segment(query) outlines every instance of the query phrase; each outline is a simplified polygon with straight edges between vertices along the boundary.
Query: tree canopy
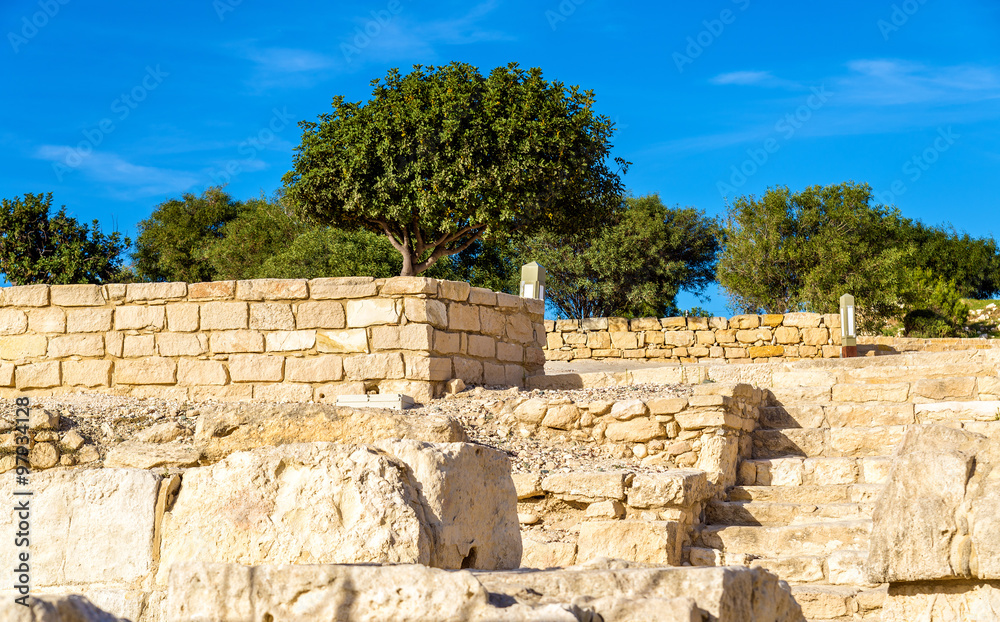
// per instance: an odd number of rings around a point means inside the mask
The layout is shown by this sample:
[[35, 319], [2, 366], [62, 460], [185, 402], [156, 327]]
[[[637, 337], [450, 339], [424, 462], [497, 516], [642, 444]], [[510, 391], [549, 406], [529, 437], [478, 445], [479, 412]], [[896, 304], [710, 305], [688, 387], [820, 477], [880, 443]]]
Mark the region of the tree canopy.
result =
[[545, 232], [529, 237], [522, 246], [521, 257], [537, 261], [547, 268], [546, 299], [553, 304], [561, 317], [574, 318], [612, 316], [667, 316], [680, 314], [675, 301], [681, 288], [700, 294], [714, 279], [716, 254], [719, 248], [717, 223], [693, 208], [667, 208], [656, 194], [626, 198], [598, 230], [578, 232], [566, 235]]
[[123, 257], [131, 242], [117, 232], [106, 235], [102, 233], [98, 221], [94, 220], [90, 225], [82, 224], [67, 214], [65, 206], [52, 214], [52, 194], [29, 194], [9, 200], [4, 198], [0, 204], [0, 271], [11, 284], [20, 285], [41, 283], [56, 284], [100, 283], [117, 280], [121, 274]]
[[[372, 98], [365, 104], [334, 97], [332, 112], [320, 115], [318, 122], [302, 122], [303, 133], [292, 170], [284, 177], [288, 193], [300, 214], [323, 224], [384, 234], [402, 257], [401, 275], [416, 275], [428, 269], [442, 258], [465, 251], [481, 239], [501, 239], [515, 231], [547, 230], [568, 231], [600, 222], [620, 200], [623, 189], [617, 172], [608, 167], [613, 123], [594, 111], [594, 93], [544, 79], [538, 67], [526, 71], [513, 64], [493, 70], [486, 79], [471, 65], [456, 63], [440, 67], [416, 67], [405, 76], [394, 68], [382, 79], [373, 81]], [[628, 164], [616, 158], [621, 171]]]

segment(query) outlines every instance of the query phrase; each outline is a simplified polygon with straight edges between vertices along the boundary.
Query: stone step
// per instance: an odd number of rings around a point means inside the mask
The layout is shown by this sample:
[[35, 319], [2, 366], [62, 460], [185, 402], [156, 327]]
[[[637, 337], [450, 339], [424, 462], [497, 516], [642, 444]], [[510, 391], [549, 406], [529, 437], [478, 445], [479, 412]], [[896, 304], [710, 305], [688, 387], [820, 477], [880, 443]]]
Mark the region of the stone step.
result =
[[808, 402], [790, 402], [779, 405], [768, 406], [761, 408], [760, 427], [771, 429], [806, 428], [835, 428], [906, 425], [916, 423], [915, 405], [910, 403], [882, 402], [821, 404]]
[[864, 588], [849, 586], [803, 584], [791, 586], [793, 596], [800, 605], [806, 619], [815, 622], [826, 620], [862, 620], [869, 621], [878, 620], [881, 608], [887, 594], [887, 586], [872, 588]]
[[766, 459], [796, 456], [809, 457], [841, 457], [886, 456], [891, 455], [896, 444], [902, 439], [906, 426], [901, 425], [836, 428], [792, 428], [780, 430], [758, 429], [752, 433], [753, 442], [752, 457], [756, 459]]
[[914, 405], [916, 421], [923, 424], [949, 424], [955, 422], [967, 423], [978, 422], [988, 423], [1000, 420], [1000, 401], [947, 401], [918, 404]]
[[781, 579], [793, 584], [810, 583], [820, 583], [828, 585], [836, 585], [877, 587], [868, 583], [864, 573], [864, 567], [868, 554], [867, 550], [846, 549], [832, 552], [828, 555], [805, 555], [781, 557], [761, 557], [750, 562], [750, 567], [762, 567], [778, 575]]
[[778, 526], [751, 526], [707, 525], [698, 532], [697, 539], [701, 546], [722, 551], [727, 559], [734, 554], [744, 554], [759, 556], [765, 553], [771, 557], [810, 556], [824, 556], [838, 550], [867, 550], [871, 528], [871, 520], [853, 520], [831, 521]]
[[728, 494], [729, 501], [748, 501], [778, 503], [790, 503], [819, 505], [833, 503], [872, 503], [882, 490], [882, 485], [860, 484], [847, 485], [801, 486], [736, 486], [729, 489]]
[[883, 484], [887, 479], [892, 462], [890, 456], [870, 456], [866, 457], [814, 457], [804, 458], [798, 457], [744, 460], [738, 466], [738, 483], [745, 485], [776, 486], [826, 485], [852, 484], [856, 483], [869, 484]]
[[923, 364], [911, 362], [905, 365], [889, 365], [867, 366], [845, 369], [839, 376], [840, 381], [846, 383], [865, 383], [910, 382], [916, 380], [929, 379], [934, 380], [961, 377], [992, 376], [996, 375], [994, 370], [990, 367], [978, 362], [968, 362], [943, 364], [932, 362]]
[[756, 501], [711, 501], [706, 508], [706, 519], [709, 524], [718, 525], [761, 525], [765, 526], [801, 524], [828, 521], [871, 519], [874, 503], [832, 503], [816, 505], [797, 503], [772, 503]]

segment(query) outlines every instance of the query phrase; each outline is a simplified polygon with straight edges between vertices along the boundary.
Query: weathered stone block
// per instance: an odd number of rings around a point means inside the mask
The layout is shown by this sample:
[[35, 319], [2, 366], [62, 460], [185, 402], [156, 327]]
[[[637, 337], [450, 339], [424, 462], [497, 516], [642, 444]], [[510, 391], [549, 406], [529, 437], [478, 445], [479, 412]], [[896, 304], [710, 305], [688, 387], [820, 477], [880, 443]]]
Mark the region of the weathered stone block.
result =
[[32, 389], [44, 389], [58, 386], [61, 384], [60, 363], [56, 361], [44, 362], [17, 366], [15, 372], [15, 384], [17, 388], [21, 390]]
[[825, 328], [804, 328], [802, 331], [802, 343], [811, 346], [819, 346], [826, 345], [829, 340], [829, 331]]
[[663, 333], [665, 345], [676, 347], [685, 347], [693, 345], [695, 342], [695, 331], [679, 330], [674, 331], [667, 331]]
[[174, 299], [187, 297], [187, 284], [184, 282], [175, 282], [165, 283], [155, 282], [153, 283], [133, 283], [126, 286], [125, 302]]
[[[0, 308], [0, 335], [14, 335], [21, 334], [27, 331], [28, 327], [28, 316], [22, 310], [8, 309]], [[49, 331], [35, 331], [38, 332], [51, 332]]]
[[490, 386], [504, 386], [506, 381], [506, 371], [504, 366], [493, 363], [484, 360], [483, 365], [483, 383]]
[[343, 353], [349, 353], [356, 352], [365, 353], [369, 352], [367, 334], [364, 329], [349, 329], [345, 330], [328, 330], [318, 331], [316, 338], [318, 352]]
[[103, 336], [99, 334], [87, 334], [85, 335], [68, 335], [56, 336], [49, 339], [47, 354], [48, 358], [59, 358], [76, 355], [80, 356], [101, 357], [105, 354]]
[[470, 335], [468, 339], [468, 354], [480, 358], [495, 358], [495, 341], [492, 337], [477, 335]]
[[51, 304], [57, 306], [69, 307], [88, 306], [104, 306], [106, 301], [99, 285], [51, 285], [50, 290]]
[[229, 358], [228, 366], [230, 378], [234, 382], [280, 382], [283, 378], [284, 358], [280, 356], [253, 354], [236, 354]]
[[437, 294], [438, 290], [438, 284], [436, 280], [430, 278], [410, 276], [401, 276], [386, 279], [383, 284], [380, 293], [382, 295], [418, 295]]
[[445, 328], [448, 322], [447, 317], [447, 306], [442, 302], [438, 300], [422, 298], [404, 298], [404, 314], [409, 322], [426, 323], [439, 328]]
[[348, 328], [359, 328], [382, 324], [399, 324], [402, 304], [398, 301], [391, 299], [367, 299], [363, 300], [349, 300], [345, 303], [346, 307], [346, 320]]
[[124, 335], [122, 357], [133, 358], [151, 356], [156, 354], [154, 335]]
[[577, 562], [581, 563], [599, 557], [606, 557], [644, 563], [674, 565], [680, 565], [683, 535], [679, 533], [679, 523], [671, 521], [616, 520], [609, 521], [586, 521], [580, 524], [580, 534], [578, 542]]
[[480, 329], [482, 333], [495, 337], [503, 337], [506, 323], [506, 317], [501, 313], [492, 308], [483, 306], [479, 307], [480, 317]]
[[563, 346], [563, 334], [556, 332], [551, 332], [546, 334], [546, 345], [547, 349], [552, 350], [557, 350]]
[[329, 382], [342, 380], [344, 376], [343, 360], [340, 356], [332, 355], [321, 355], [316, 357], [300, 358], [288, 358], [285, 363], [285, 378], [291, 382]]
[[15, 386], [15, 365], [12, 363], [0, 363], [0, 387], [11, 387]]
[[350, 380], [389, 379], [403, 379], [405, 372], [401, 353], [379, 353], [381, 354], [359, 355], [347, 357], [343, 361], [346, 377]]
[[467, 301], [469, 297], [471, 288], [470, 284], [466, 282], [442, 280], [438, 282], [438, 296], [445, 299], [463, 302]]
[[50, 291], [50, 285], [40, 284], [42, 285], [33, 285], [15, 286], [0, 288], [0, 306], [9, 307], [43, 307], [49, 305]]
[[946, 378], [917, 378], [911, 385], [910, 398], [918, 397], [928, 400], [965, 399], [972, 399], [976, 390], [976, 377], [950, 377]]
[[[63, 309], [56, 307], [30, 309], [27, 315], [28, 319], [27, 329], [34, 333], [66, 333], [66, 313]], [[108, 319], [107, 327], [110, 328], [111, 309], [75, 309], [72, 311], [93, 312], [102, 312]], [[74, 332], [91, 332], [89, 331], [70, 331]]]
[[497, 305], [497, 293], [485, 288], [472, 287], [469, 292], [468, 303], [472, 305], [476, 305], [493, 307]]
[[224, 354], [233, 353], [260, 353], [264, 351], [264, 343], [263, 336], [260, 332], [247, 330], [228, 330], [213, 332], [210, 336], [210, 348], [212, 352]]
[[162, 330], [165, 326], [165, 308], [161, 306], [137, 306], [119, 306], [114, 309], [114, 328], [119, 331], [126, 330]]
[[512, 295], [500, 292], [496, 294], [497, 297], [496, 306], [503, 309], [516, 311], [521, 309], [523, 304], [523, 299], [519, 296]]
[[574, 404], [559, 404], [547, 408], [546, 413], [541, 423], [542, 426], [554, 429], [569, 430], [575, 428], [580, 419], [580, 412], [578, 407]]
[[625, 421], [640, 417], [648, 416], [649, 410], [644, 401], [637, 399], [631, 399], [633, 400], [616, 401], [613, 406], [610, 413], [612, 417], [618, 420]]
[[605, 437], [611, 441], [620, 442], [645, 442], [664, 435], [662, 424], [650, 418], [637, 418], [627, 421], [616, 421], [609, 423], [605, 431]]
[[68, 332], [73, 333], [106, 332], [112, 329], [112, 323], [113, 309], [109, 308], [91, 308], [89, 309], [70, 309], [66, 311], [65, 325]]
[[224, 299], [232, 299], [235, 295], [235, 281], [216, 281], [212, 282], [193, 283], [188, 286], [188, 299], [193, 300]]
[[313, 399], [314, 391], [310, 384], [299, 383], [281, 382], [280, 383], [258, 384], [253, 384], [253, 399], [256, 401], [279, 403], [284, 403], [307, 402]]
[[377, 288], [373, 277], [334, 277], [313, 279], [308, 282], [309, 293], [311, 298], [317, 300], [351, 298], [364, 298], [377, 295]]
[[524, 348], [520, 345], [501, 342], [496, 342], [496, 355], [498, 360], [503, 361], [519, 363], [523, 362], [524, 358]]
[[176, 383], [177, 364], [174, 360], [163, 357], [150, 357], [145, 359], [133, 360], [124, 360], [118, 361], [115, 367], [115, 383], [120, 384], [140, 385], [151, 384], [172, 384]]
[[197, 356], [208, 352], [208, 337], [203, 334], [185, 333], [161, 333], [156, 336], [156, 340], [158, 351], [161, 356]]
[[544, 491], [566, 501], [583, 502], [591, 503], [608, 499], [613, 499], [621, 501], [625, 499], [625, 484], [626, 474], [622, 472], [575, 472], [571, 473], [555, 473], [547, 475], [542, 479], [541, 486]]
[[798, 328], [786, 326], [780, 326], [775, 331], [775, 338], [778, 344], [798, 344], [802, 338]]
[[761, 325], [773, 328], [781, 325], [784, 317], [782, 314], [766, 314], [761, 317]]
[[797, 313], [788, 313], [784, 315], [782, 325], [787, 327], [806, 328], [818, 328], [821, 324], [823, 316], [817, 313], [795, 312]]
[[587, 347], [593, 349], [612, 349], [612, 344], [610, 334], [604, 331], [598, 332], [591, 332], [587, 334]]
[[249, 325], [251, 329], [260, 330], [294, 330], [297, 326], [291, 309], [291, 305], [283, 303], [252, 303], [250, 307]]
[[440, 381], [449, 380], [452, 376], [452, 363], [451, 358], [445, 357], [431, 357], [406, 353], [404, 354], [405, 378], [415, 380]]
[[[214, 386], [227, 384], [228, 378], [225, 366], [222, 362], [211, 360], [201, 360], [179, 359], [177, 373], [178, 383], [187, 386], [210, 385]], [[246, 397], [250, 397], [249, 393]]]
[[758, 328], [761, 324], [760, 320], [760, 316], [754, 315], [738, 315], [729, 319], [729, 326], [731, 329], [742, 330], [746, 330]]
[[784, 355], [784, 347], [780, 345], [768, 345], [764, 346], [752, 346], [748, 348], [748, 354], [750, 358], [757, 358], [780, 357]]
[[659, 331], [662, 327], [658, 318], [646, 317], [648, 318], [634, 318], [629, 321], [629, 331]]
[[470, 304], [450, 303], [448, 306], [448, 329], [454, 331], [479, 332], [481, 325], [479, 311], [479, 307]]
[[346, 318], [343, 305], [335, 301], [311, 301], [300, 303], [295, 309], [295, 324], [298, 329], [315, 328], [344, 328], [346, 324]]
[[691, 506], [705, 501], [712, 493], [708, 479], [704, 471], [693, 469], [672, 469], [666, 472], [641, 474], [636, 474], [627, 493], [627, 502], [629, 506], [640, 509], [661, 508], [672, 506]]
[[309, 290], [306, 279], [255, 279], [253, 280], [241, 280], [236, 282], [236, 295], [238, 299], [250, 301], [273, 300], [289, 300], [304, 299], [309, 297]]
[[284, 352], [309, 350], [316, 346], [317, 340], [317, 330], [297, 330], [295, 331], [278, 331], [265, 333], [265, 349], [268, 351], [280, 351]]
[[736, 335], [736, 341], [742, 344], [753, 344], [759, 341], [769, 342], [773, 336], [769, 328], [757, 328], [757, 329], [747, 330], [737, 330]]
[[248, 328], [249, 306], [246, 302], [213, 301], [201, 304], [200, 321], [202, 330], [235, 330]]
[[477, 360], [464, 357], [453, 357], [453, 367], [455, 377], [461, 379], [468, 384], [481, 384], [483, 381], [483, 364]]

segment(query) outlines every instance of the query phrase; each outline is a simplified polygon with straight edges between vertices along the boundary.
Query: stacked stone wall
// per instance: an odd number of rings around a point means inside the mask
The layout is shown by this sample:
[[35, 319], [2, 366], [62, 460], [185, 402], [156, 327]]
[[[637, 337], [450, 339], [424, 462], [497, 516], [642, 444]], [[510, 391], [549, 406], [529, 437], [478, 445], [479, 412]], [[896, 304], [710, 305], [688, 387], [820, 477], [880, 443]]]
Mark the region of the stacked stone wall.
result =
[[714, 317], [634, 318], [589, 318], [581, 320], [546, 321], [546, 360], [567, 361], [582, 359], [626, 359], [657, 360], [692, 363], [699, 362], [746, 362], [782, 358], [788, 359], [833, 358], [840, 356], [840, 318], [839, 314], [791, 313], [767, 315], [741, 315], [730, 318]]
[[404, 393], [424, 402], [440, 392], [444, 382], [457, 377], [469, 384], [520, 386], [526, 376], [540, 371], [544, 361], [543, 303], [455, 282], [416, 277], [389, 278], [348, 277], [307, 280], [257, 280], [198, 283], [153, 283], [93, 285], [35, 285], [0, 288], [0, 397], [43, 395], [82, 390], [183, 400], [333, 401], [338, 394]]

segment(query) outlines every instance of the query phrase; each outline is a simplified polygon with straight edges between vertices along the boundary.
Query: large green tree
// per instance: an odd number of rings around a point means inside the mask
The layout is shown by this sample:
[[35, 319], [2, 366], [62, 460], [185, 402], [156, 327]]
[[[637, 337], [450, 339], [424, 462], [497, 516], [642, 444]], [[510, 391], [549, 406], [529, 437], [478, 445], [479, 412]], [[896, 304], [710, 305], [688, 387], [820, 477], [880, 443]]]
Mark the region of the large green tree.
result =
[[52, 194], [28, 194], [10, 200], [4, 198], [0, 204], [0, 271], [11, 284], [20, 285], [40, 283], [55, 284], [100, 283], [118, 280], [123, 275], [122, 266], [124, 255], [131, 242], [116, 232], [106, 235], [101, 232], [98, 221], [94, 220], [91, 225], [82, 224], [67, 214], [65, 206], [52, 213]]
[[530, 237], [524, 242], [520, 257], [537, 261], [547, 268], [546, 297], [561, 317], [577, 318], [611, 316], [666, 316], [679, 314], [675, 298], [682, 288], [699, 295], [714, 279], [716, 254], [718, 250], [718, 227], [716, 222], [693, 208], [667, 208], [656, 194], [637, 198], [629, 197], [608, 217], [604, 227], [592, 232], [578, 232], [567, 235], [545, 232]]
[[[442, 258], [465, 251], [479, 240], [501, 240], [513, 232], [538, 230], [567, 231], [597, 224], [620, 200], [622, 189], [618, 173], [609, 166], [613, 122], [594, 111], [594, 93], [543, 79], [541, 69], [522, 70], [515, 64], [495, 69], [485, 78], [471, 65], [456, 63], [440, 67], [416, 67], [405, 76], [393, 68], [384, 79], [373, 81], [372, 98], [365, 104], [334, 97], [332, 112], [320, 115], [318, 122], [302, 122], [303, 134], [291, 170], [285, 177], [287, 192], [301, 214], [323, 224], [384, 234], [402, 257], [401, 275], [414, 275], [426, 271]], [[622, 171], [628, 163], [615, 159]]]

